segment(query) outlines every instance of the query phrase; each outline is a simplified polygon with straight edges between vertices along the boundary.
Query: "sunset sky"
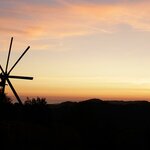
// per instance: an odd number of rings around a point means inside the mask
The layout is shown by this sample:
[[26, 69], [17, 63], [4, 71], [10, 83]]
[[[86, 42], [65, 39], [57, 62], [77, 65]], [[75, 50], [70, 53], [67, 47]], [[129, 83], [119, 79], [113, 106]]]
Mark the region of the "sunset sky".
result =
[[[34, 81], [16, 80], [11, 80], [19, 95], [23, 97], [46, 97], [49, 103], [67, 100], [82, 100], [90, 98], [99, 98], [105, 100], [150, 100], [150, 1], [146, 0], [61, 0], [0, 0], [0, 63], [4, 68], [5, 64], [11, 37], [14, 37], [10, 66], [11, 67], [16, 60], [29, 45], [31, 48], [12, 72], [13, 75], [25, 75], [34, 77]], [[8, 86], [5, 91], [9, 96], [13, 96]]]

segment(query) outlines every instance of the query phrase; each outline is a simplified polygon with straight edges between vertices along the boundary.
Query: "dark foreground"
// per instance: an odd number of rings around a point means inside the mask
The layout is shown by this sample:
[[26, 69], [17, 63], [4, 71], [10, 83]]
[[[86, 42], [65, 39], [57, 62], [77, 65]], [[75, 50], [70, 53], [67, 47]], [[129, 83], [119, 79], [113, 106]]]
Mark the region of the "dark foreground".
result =
[[0, 148], [3, 149], [14, 148], [22, 150], [26, 150], [30, 149], [34, 150], [47, 150], [45, 149], [54, 150], [103, 150], [107, 149], [122, 150], [132, 149], [149, 150], [150, 148], [150, 102], [110, 102], [95, 99], [91, 100], [83, 101], [78, 103], [74, 102], [67, 102], [59, 104], [47, 105], [27, 105], [23, 106], [8, 104], [10, 105], [0, 105]]

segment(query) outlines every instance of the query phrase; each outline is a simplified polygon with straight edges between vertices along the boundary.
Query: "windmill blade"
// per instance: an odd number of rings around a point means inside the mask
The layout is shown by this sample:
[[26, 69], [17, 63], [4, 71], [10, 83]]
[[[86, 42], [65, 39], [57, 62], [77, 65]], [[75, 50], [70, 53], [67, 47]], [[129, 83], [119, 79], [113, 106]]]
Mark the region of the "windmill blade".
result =
[[3, 74], [5, 74], [5, 73], [1, 65], [0, 64], [0, 68]]
[[16, 62], [12, 67], [8, 73], [9, 76], [10, 73], [17, 64], [25, 54], [28, 50], [30, 47], [29, 45], [26, 49]]
[[0, 78], [4, 78], [2, 77], [4, 76], [1, 72], [0, 77]]
[[7, 82], [9, 85], [15, 96], [19, 103], [19, 104], [23, 105], [21, 100], [13, 86], [8, 78], [7, 79], [6, 78]]
[[33, 80], [33, 77], [20, 76], [19, 76], [12, 75], [8, 76], [8, 78], [19, 79], [32, 80]]
[[13, 40], [13, 36], [11, 39], [9, 50], [7, 60], [5, 71], [6, 74], [7, 72], [9, 61], [11, 50]]

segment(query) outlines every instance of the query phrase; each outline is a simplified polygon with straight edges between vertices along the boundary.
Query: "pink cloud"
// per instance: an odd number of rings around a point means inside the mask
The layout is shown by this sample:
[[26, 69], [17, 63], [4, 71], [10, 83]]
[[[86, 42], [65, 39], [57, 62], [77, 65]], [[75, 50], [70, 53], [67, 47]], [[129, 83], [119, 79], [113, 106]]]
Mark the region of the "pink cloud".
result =
[[77, 36], [103, 32], [104, 33], [111, 33], [117, 31], [118, 25], [127, 24], [125, 25], [131, 26], [134, 30], [150, 31], [150, 23], [149, 16], [150, 12], [149, 8], [149, 4], [143, 3], [130, 3], [113, 5], [109, 4], [94, 4], [96, 3], [90, 4], [85, 2], [84, 4], [71, 4], [67, 1], [58, 0], [58, 2], [64, 5], [53, 6], [44, 4], [42, 5], [38, 3], [34, 4], [30, 3], [30, 5], [26, 4], [25, 2], [21, 3], [21, 2], [17, 4], [18, 1], [12, 0], [17, 5], [8, 6], [9, 9], [1, 9], [0, 22], [1, 24], [0, 31], [4, 33], [9, 33], [11, 32], [18, 35], [25, 35], [33, 38], [33, 37], [37, 38], [41, 36], [46, 37], [52, 36], [57, 37], [73, 36]]

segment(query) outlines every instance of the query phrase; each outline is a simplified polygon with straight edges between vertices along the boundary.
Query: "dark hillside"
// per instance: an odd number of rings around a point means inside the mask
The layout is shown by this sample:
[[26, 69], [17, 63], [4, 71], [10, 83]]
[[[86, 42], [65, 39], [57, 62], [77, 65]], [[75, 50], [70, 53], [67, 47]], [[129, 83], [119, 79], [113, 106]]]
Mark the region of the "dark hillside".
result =
[[28, 104], [21, 106], [14, 104], [0, 104], [0, 131], [1, 147], [6, 148], [31, 149], [45, 149], [58, 150], [62, 149], [67, 150], [88, 150], [113, 149], [117, 150], [136, 149], [144, 150], [150, 149], [150, 103], [145, 101], [136, 102], [110, 101], [104, 101], [96, 99], [93, 99], [80, 102], [66, 102], [59, 104], [43, 104], [39, 105], [35, 104]]

